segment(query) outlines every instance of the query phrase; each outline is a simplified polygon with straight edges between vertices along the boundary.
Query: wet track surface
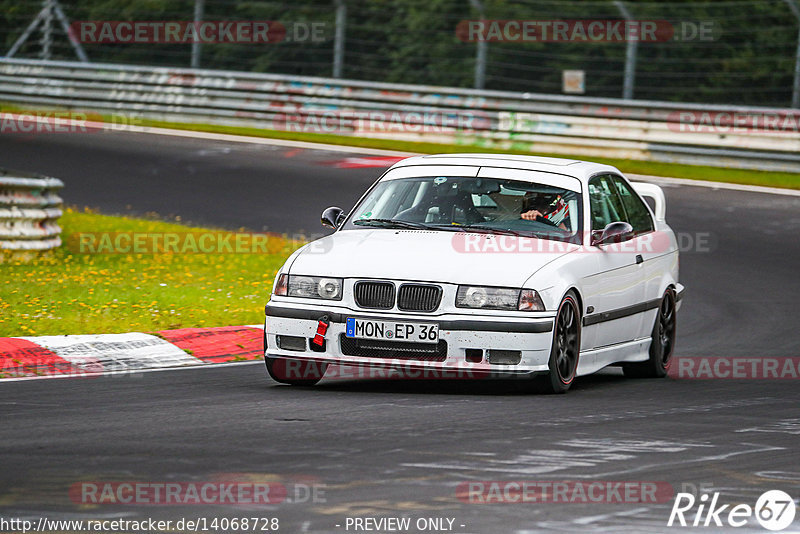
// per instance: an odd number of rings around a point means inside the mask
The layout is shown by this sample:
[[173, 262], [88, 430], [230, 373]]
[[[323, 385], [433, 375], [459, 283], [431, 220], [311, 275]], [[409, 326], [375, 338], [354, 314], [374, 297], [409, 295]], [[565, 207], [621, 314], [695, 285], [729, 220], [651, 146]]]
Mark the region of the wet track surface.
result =
[[255, 144], [218, 142], [157, 135], [96, 133], [79, 135], [0, 136], [0, 167], [18, 170], [32, 170], [60, 178], [68, 184], [64, 196], [68, 204], [98, 208], [107, 213], [156, 213], [164, 217], [181, 216], [185, 221], [234, 229], [244, 227], [257, 231], [294, 232], [321, 232], [318, 205], [351, 205], [377, 176], [376, 169], [337, 169], [334, 164], [356, 154], [322, 152]]
[[[280, 387], [266, 377], [261, 363], [223, 368], [161, 372], [86, 380], [44, 380], [0, 383], [3, 424], [0, 429], [0, 513], [16, 517], [279, 517], [282, 532], [345, 532], [345, 517], [445, 517], [454, 519], [453, 532], [619, 531], [665, 532], [673, 499], [657, 503], [475, 503], [457, 492], [460, 483], [472, 481], [664, 481], [675, 489], [698, 487], [720, 492], [720, 503], [750, 503], [768, 489], [782, 489], [800, 498], [800, 414], [800, 383], [796, 380], [627, 380], [615, 368], [579, 380], [566, 396], [527, 395], [518, 383], [327, 378], [315, 389]], [[0, 166], [49, 174], [64, 179], [66, 203], [93, 206], [107, 213], [160, 213], [202, 224], [290, 232], [319, 233], [318, 214], [327, 205], [350, 206], [381, 169], [342, 169], [331, 165], [349, 154], [277, 147], [127, 134], [95, 134], [82, 136], [0, 137]], [[678, 317], [678, 356], [800, 357], [797, 266], [800, 259], [800, 198], [673, 185], [666, 188], [668, 221], [682, 238], [681, 279], [688, 291]], [[325, 494], [271, 506], [76, 506], [67, 494], [74, 483], [85, 481], [206, 481], [232, 475], [282, 483], [292, 492], [296, 484], [316, 484]], [[759, 531], [758, 524], [737, 531]]]

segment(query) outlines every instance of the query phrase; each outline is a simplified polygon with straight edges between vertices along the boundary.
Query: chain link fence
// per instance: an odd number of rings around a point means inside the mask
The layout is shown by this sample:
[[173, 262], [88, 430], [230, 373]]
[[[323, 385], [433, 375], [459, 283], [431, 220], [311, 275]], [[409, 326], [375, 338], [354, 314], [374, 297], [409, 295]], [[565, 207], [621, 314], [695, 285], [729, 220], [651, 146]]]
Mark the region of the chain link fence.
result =
[[[589, 96], [653, 100], [784, 107], [797, 106], [800, 65], [800, 13], [795, 0], [678, 1], [390, 0], [306, 0], [294, 1], [224, 0], [0, 0], [0, 54], [23, 58], [86, 60], [91, 62], [203, 68], [342, 78], [361, 80], [558, 94], [565, 90], [565, 71], [579, 71], [571, 90]], [[216, 24], [213, 37], [165, 40], [153, 34], [154, 25], [178, 22], [182, 34], [195, 20]], [[253, 33], [252, 22], [268, 23], [267, 39], [237, 38], [235, 25], [232, 40], [219, 35], [221, 22], [247, 24]], [[650, 23], [656, 25], [655, 39], [637, 38], [628, 27]], [[591, 30], [591, 21], [605, 32], [599, 39], [582, 38], [576, 27]], [[138, 36], [121, 22], [152, 25]], [[621, 39], [607, 28], [627, 20]], [[566, 25], [566, 33], [553, 32], [557, 24]]]

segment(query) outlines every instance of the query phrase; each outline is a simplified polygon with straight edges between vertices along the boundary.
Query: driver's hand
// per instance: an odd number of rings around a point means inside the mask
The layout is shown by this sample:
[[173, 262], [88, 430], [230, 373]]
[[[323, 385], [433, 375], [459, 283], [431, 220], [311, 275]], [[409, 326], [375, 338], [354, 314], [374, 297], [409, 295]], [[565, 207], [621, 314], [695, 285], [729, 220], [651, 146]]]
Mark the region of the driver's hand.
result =
[[536, 210], [531, 210], [521, 214], [521, 218], [525, 220], [536, 220], [537, 217], [544, 217], [544, 216], [540, 211]]

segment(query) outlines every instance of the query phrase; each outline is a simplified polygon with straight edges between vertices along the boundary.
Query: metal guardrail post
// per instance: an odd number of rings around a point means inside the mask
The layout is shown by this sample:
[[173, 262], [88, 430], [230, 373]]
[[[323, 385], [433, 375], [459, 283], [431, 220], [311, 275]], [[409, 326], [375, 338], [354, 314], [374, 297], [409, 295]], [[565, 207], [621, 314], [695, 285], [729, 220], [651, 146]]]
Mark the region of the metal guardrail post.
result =
[[70, 29], [70, 25], [68, 19], [64, 13], [57, 0], [44, 0], [44, 6], [37, 15], [11, 47], [5, 57], [11, 58], [14, 57], [21, 47], [27, 40], [40, 23], [42, 22], [45, 35], [40, 42], [42, 45], [42, 55], [45, 59], [49, 59], [52, 40], [52, 22], [53, 14], [58, 19], [73, 49], [81, 62], [89, 62], [88, 58], [80, 42]]
[[800, 108], [800, 30], [798, 30], [798, 41], [795, 60], [794, 75], [791, 108]]
[[342, 78], [343, 74], [346, 29], [347, 7], [346, 0], [335, 0], [336, 9], [335, 22], [334, 59], [333, 57], [333, 71], [332, 76], [335, 78]]
[[[797, 45], [795, 57], [793, 84], [791, 107], [796, 108], [800, 107], [800, 30], [799, 28], [798, 33]], [[800, 26], [800, 8], [795, 0], [785, 0], [792, 11]]]
[[56, 0], [53, 0], [53, 8], [56, 16], [60, 22], [63, 30], [66, 34], [70, 43], [74, 50], [80, 61], [85, 62], [89, 62], [88, 58], [78, 38], [70, 28], [70, 25], [68, 20], [62, 9]]
[[[191, 68], [199, 68], [200, 64], [202, 45], [199, 39], [196, 38], [192, 44], [191, 59]], [[204, 18], [204, 0], [195, 0], [194, 11], [194, 19], [195, 29], [197, 29], [200, 22], [202, 22]]]
[[[636, 61], [638, 46], [638, 36], [636, 39], [632, 38], [632, 29], [626, 33], [626, 44], [627, 42], [626, 52], [624, 78], [623, 93], [622, 97], [625, 99], [632, 99], [634, 92]], [[627, 22], [632, 22], [633, 18], [630, 12], [622, 1], [615, 0], [614, 4]]]
[[42, 36], [40, 40], [41, 47], [40, 58], [46, 60], [51, 59], [52, 41], [52, 27], [54, 11], [53, 0], [43, 0], [43, 7], [42, 11], [44, 14], [43, 19]]
[[[477, 42], [474, 79], [474, 89], [482, 89], [485, 87], [486, 67], [488, 49], [488, 45], [487, 41], [481, 38]], [[481, 20], [485, 19], [485, 5], [479, 0], [469, 0], [471, 5], [479, 14]]]

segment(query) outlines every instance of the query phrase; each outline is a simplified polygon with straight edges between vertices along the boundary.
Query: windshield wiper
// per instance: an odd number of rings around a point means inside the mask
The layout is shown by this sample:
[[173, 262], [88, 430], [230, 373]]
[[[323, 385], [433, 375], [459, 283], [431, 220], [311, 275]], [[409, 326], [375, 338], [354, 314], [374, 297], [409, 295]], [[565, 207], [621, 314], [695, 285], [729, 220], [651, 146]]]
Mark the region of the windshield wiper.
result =
[[511, 235], [519, 237], [552, 240], [564, 242], [571, 242], [573, 235], [568, 234], [564, 235], [552, 233], [529, 231], [517, 231], [509, 229], [498, 229], [480, 225], [460, 225], [453, 228], [462, 228], [466, 232], [486, 233], [490, 234], [493, 233], [501, 235]]
[[520, 232], [509, 229], [495, 228], [485, 226], [481, 225], [469, 224], [464, 225], [454, 225], [453, 228], [463, 229], [461, 231], [471, 231], [478, 230], [483, 231], [480, 233], [493, 233], [507, 235], [512, 235], [520, 237], [531, 237]]
[[508, 235], [512, 235], [520, 237], [532, 237], [520, 232], [508, 229], [494, 228], [481, 225], [464, 224], [466, 225], [456, 224], [449, 225], [441, 224], [434, 225], [394, 219], [378, 218], [371, 219], [362, 219], [353, 221], [353, 224], [361, 226], [379, 226], [385, 228], [394, 228], [417, 229], [433, 230], [456, 231], [464, 232], [471, 231], [479, 231], [482, 233]]
[[424, 229], [429, 230], [437, 229], [437, 228], [423, 223], [419, 223], [395, 219], [377, 218], [371, 219], [362, 219], [353, 221], [353, 225], [368, 226], [378, 226], [386, 228]]

